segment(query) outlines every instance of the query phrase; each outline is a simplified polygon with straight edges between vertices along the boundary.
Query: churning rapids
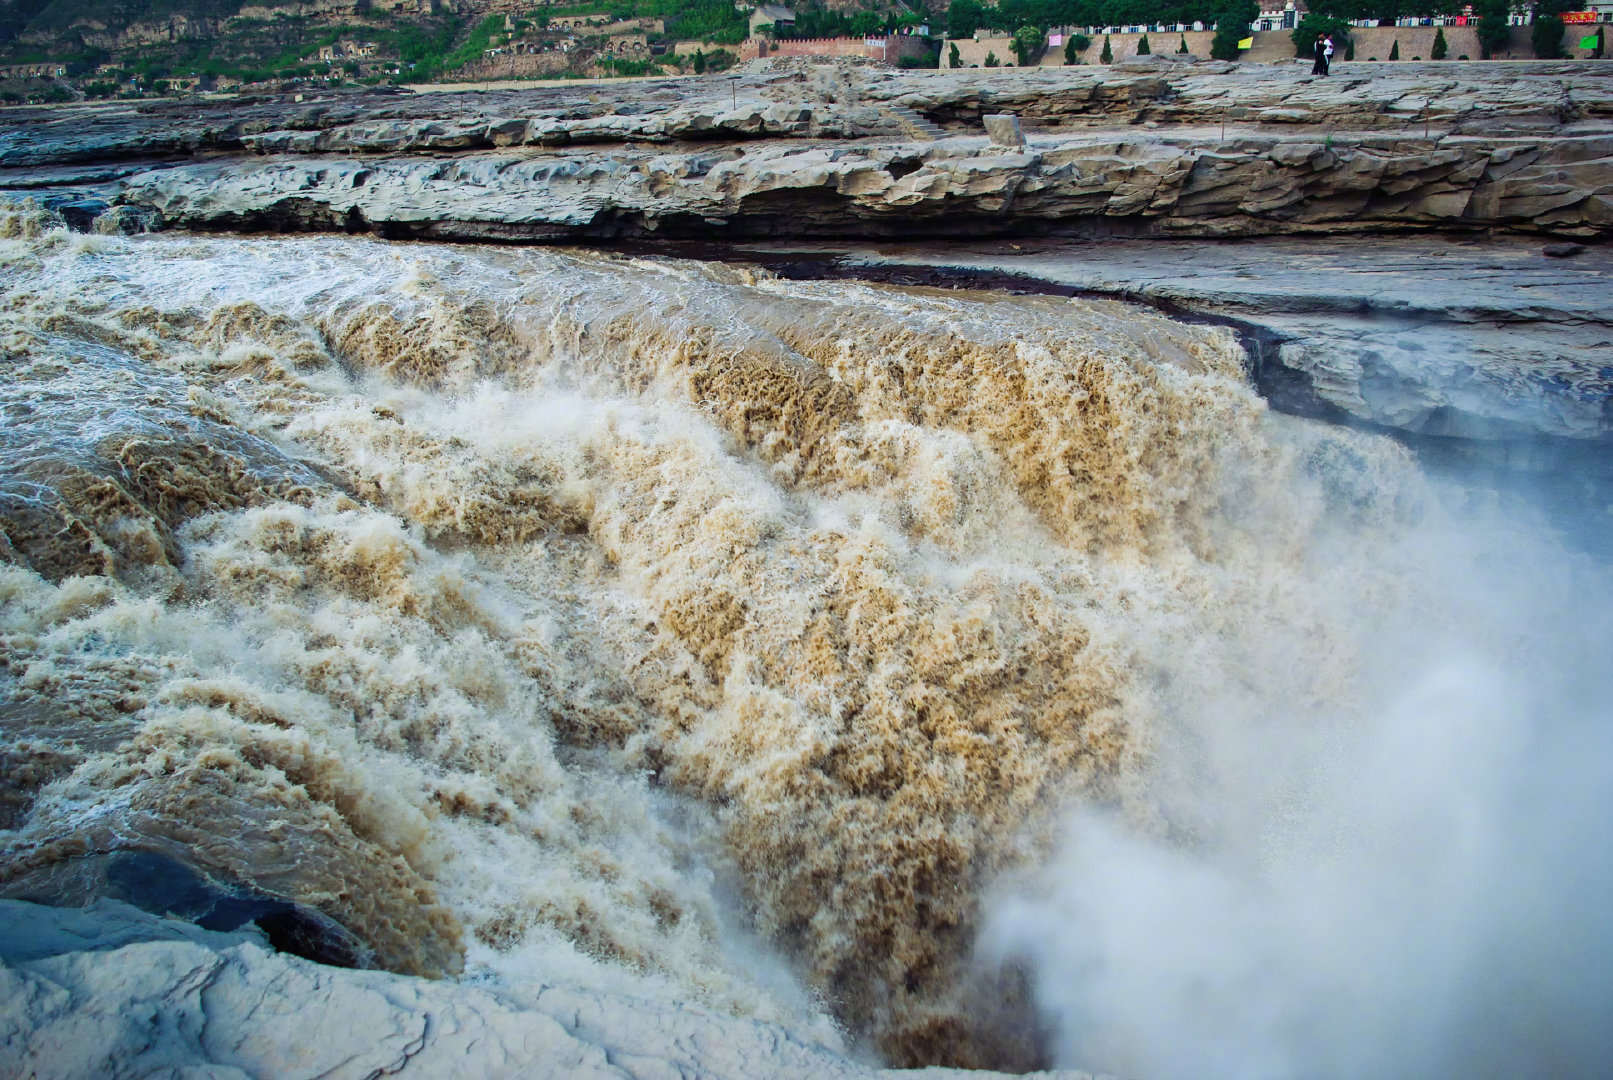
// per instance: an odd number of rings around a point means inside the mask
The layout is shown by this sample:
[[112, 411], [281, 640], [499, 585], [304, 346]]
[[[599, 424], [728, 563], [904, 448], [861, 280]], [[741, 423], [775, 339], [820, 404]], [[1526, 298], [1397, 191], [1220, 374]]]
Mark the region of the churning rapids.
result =
[[1606, 1075], [1613, 1062], [1613, 845], [1606, 834], [1613, 779], [1610, 567], [1504, 494], [1426, 473], [1399, 442], [1273, 413], [1250, 387], [1232, 333], [1114, 302], [781, 279], [736, 266], [556, 250], [427, 246], [364, 239], [74, 235], [26, 209], [6, 217], [0, 247], [0, 720], [4, 733], [0, 895], [83, 902], [118, 851], [184, 862], [209, 881], [316, 912], [367, 966], [494, 985], [544, 979], [760, 1019], [849, 1055], [896, 1065], [1098, 1068], [1141, 1078]]

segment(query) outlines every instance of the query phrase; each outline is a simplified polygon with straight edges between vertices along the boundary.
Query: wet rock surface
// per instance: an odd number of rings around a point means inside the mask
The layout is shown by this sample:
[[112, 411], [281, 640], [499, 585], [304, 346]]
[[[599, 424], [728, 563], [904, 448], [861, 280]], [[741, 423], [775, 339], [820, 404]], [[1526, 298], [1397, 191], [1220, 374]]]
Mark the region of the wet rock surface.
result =
[[1089, 293], [1144, 300], [1183, 313], [1231, 318], [1269, 331], [1254, 362], [1298, 373], [1309, 395], [1346, 417], [1417, 435], [1506, 440], [1542, 435], [1598, 443], [1613, 434], [1613, 321], [1605, 302], [1613, 275], [1613, 253], [1598, 245], [1571, 260], [1550, 259], [1528, 241], [1490, 238], [1375, 237], [1216, 243], [1190, 242], [959, 245], [939, 254], [932, 248], [849, 246], [819, 250], [816, 257], [841, 259], [836, 271], [851, 274], [940, 265], [978, 274], [1013, 275]]
[[[724, 1017], [695, 1008], [659, 1007], [601, 992], [542, 985], [516, 994], [368, 971], [342, 971], [270, 951], [251, 934], [210, 932], [178, 920], [158, 918], [113, 900], [74, 910], [0, 900], [0, 1069], [7, 1075], [112, 1078], [163, 1074], [301, 1077], [559, 1077], [646, 1078], [663, 1076], [865, 1078], [913, 1075], [866, 1067], [767, 1024]], [[933, 1068], [920, 1074], [935, 1080], [1003, 1075]], [[1091, 1080], [1090, 1074], [1066, 1071], [1042, 1076]]]
[[175, 856], [155, 850], [134, 848], [69, 860], [6, 883], [3, 890], [8, 898], [36, 901], [75, 910], [82, 906], [86, 911], [125, 904], [150, 914], [182, 920], [204, 930], [231, 933], [322, 964], [346, 968], [371, 967], [371, 951], [336, 922], [313, 909], [249, 888], [220, 884]]

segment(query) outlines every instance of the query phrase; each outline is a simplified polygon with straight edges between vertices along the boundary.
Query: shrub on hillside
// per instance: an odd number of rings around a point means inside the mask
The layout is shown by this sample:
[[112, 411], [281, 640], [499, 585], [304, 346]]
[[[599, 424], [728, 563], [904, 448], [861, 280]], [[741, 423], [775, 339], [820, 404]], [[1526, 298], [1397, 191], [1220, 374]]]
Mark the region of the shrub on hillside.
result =
[[1240, 53], [1238, 42], [1248, 36], [1250, 25], [1260, 12], [1259, 0], [1244, 0], [1230, 4], [1215, 17], [1216, 31], [1211, 48], [1211, 58], [1222, 60], [1237, 60]]
[[1531, 43], [1536, 59], [1558, 59], [1563, 57], [1564, 23], [1558, 15], [1547, 15], [1535, 19], [1531, 25]]
[[1012, 45], [1020, 66], [1031, 66], [1040, 55], [1047, 43], [1047, 36], [1041, 28], [1033, 25], [1026, 25], [1017, 29], [1012, 38]]
[[1490, 59], [1496, 51], [1506, 48], [1510, 39], [1509, 0], [1480, 0], [1474, 6], [1475, 12], [1480, 16], [1478, 30], [1481, 49], [1481, 59]]

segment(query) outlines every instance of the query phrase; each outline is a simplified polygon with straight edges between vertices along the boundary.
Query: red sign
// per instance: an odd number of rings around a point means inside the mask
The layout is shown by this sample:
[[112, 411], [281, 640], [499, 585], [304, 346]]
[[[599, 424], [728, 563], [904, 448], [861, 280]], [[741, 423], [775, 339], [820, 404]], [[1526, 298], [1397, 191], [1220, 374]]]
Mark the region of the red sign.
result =
[[1597, 20], [1597, 13], [1593, 11], [1566, 12], [1560, 17], [1565, 24], [1588, 23], [1595, 23]]

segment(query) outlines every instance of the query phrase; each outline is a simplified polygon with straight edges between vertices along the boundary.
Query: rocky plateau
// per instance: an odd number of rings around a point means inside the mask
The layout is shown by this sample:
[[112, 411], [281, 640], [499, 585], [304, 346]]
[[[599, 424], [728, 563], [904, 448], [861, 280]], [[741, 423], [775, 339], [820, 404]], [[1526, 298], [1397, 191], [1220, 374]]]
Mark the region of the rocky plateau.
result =
[[[1046, 234], [1230, 237], [1273, 234], [1496, 229], [1596, 240], [1613, 230], [1613, 78], [1592, 64], [1342, 64], [1333, 78], [1315, 79], [1296, 66], [1192, 62], [1160, 57], [1123, 64], [1002, 72], [896, 72], [780, 61], [734, 77], [452, 94], [336, 93], [302, 99], [14, 109], [0, 140], [0, 187], [50, 189], [59, 200], [122, 205], [149, 227], [374, 231], [386, 236], [465, 240], [545, 241], [698, 236], [705, 239]], [[985, 115], [1016, 114], [1028, 130], [1021, 145], [1003, 145], [984, 134]]]

